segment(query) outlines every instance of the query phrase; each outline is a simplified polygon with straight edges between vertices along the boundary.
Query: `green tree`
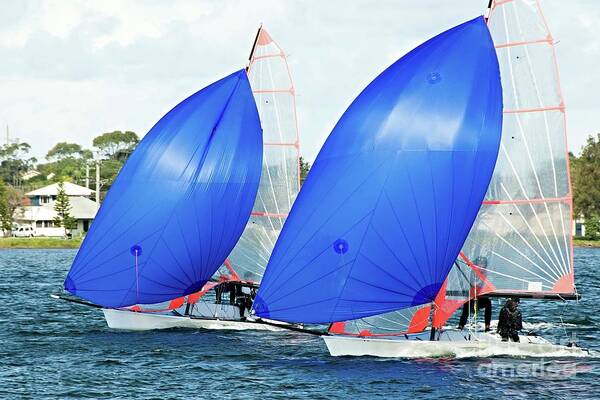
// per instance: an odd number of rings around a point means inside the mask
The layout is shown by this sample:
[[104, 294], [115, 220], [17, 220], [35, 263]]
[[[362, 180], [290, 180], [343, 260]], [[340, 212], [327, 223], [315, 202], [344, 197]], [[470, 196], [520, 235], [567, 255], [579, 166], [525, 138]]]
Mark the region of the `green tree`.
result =
[[596, 137], [590, 136], [579, 157], [571, 157], [572, 164], [571, 169], [574, 199], [574, 211], [577, 216], [583, 215], [587, 219], [593, 216], [600, 216], [600, 133]]
[[46, 158], [50, 163], [38, 165], [38, 170], [46, 176], [53, 172], [57, 180], [61, 181], [68, 180], [81, 184], [85, 178], [86, 165], [93, 157], [91, 150], [82, 149], [81, 145], [73, 143], [61, 142], [56, 144], [53, 148], [48, 151]]
[[63, 182], [60, 182], [58, 186], [58, 191], [54, 206], [54, 209], [57, 214], [53, 221], [56, 225], [64, 228], [64, 234], [67, 238], [69, 230], [76, 228], [76, 221], [70, 214], [71, 207], [69, 199], [65, 191]]
[[30, 145], [24, 142], [18, 142], [16, 143], [11, 143], [1, 146], [0, 147], [0, 177], [5, 181], [3, 182], [11, 183], [15, 186], [19, 186], [21, 183], [21, 174], [34, 167], [37, 162], [37, 159], [33, 157], [29, 157]]
[[9, 236], [12, 230], [13, 216], [9, 204], [9, 197], [7, 185], [0, 179], [0, 226], [5, 236]]
[[312, 166], [310, 162], [303, 160], [305, 159], [301, 156], [299, 159], [300, 165], [300, 178], [301, 184], [303, 184], [310, 170], [311, 166]]
[[119, 159], [123, 161], [125, 160], [139, 142], [139, 138], [136, 133], [129, 131], [121, 132], [123, 131], [114, 131], [105, 133], [93, 139], [93, 146], [99, 149], [103, 156], [110, 159]]
[[585, 229], [586, 237], [591, 240], [600, 240], [600, 219], [597, 215], [593, 215], [589, 217], [586, 217], [585, 222]]
[[55, 161], [62, 160], [66, 158], [77, 158], [81, 157], [83, 150], [80, 144], [63, 142], [59, 142], [52, 148], [47, 152], [46, 159], [50, 161]]

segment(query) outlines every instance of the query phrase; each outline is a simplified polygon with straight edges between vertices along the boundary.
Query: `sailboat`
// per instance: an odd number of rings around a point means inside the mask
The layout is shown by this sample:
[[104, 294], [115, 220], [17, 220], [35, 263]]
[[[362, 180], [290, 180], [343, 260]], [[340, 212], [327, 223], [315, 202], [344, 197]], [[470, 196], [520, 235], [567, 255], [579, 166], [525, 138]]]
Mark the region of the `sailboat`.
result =
[[[166, 295], [157, 302], [143, 298], [128, 306], [118, 303], [102, 303], [104, 315], [109, 326], [114, 329], [137, 330], [176, 328], [232, 329], [239, 330], [249, 329], [282, 330], [276, 326], [255, 321], [244, 311], [251, 306], [252, 296], [258, 287], [272, 249], [300, 187], [299, 152], [299, 141], [295, 103], [295, 92], [285, 54], [261, 25], [256, 35], [247, 66], [244, 72], [251, 89], [262, 125], [262, 147], [260, 157], [262, 163], [258, 188], [246, 187], [245, 199], [255, 199], [248, 219], [240, 205], [223, 203], [218, 207], [229, 207], [233, 210], [240, 210], [240, 218], [246, 217], [243, 233], [227, 236], [235, 246], [224, 249], [228, 257], [223, 261], [221, 256], [217, 260], [209, 249], [211, 265], [209, 280], [204, 273], [200, 285], [191, 292]], [[186, 268], [186, 264], [197, 262], [190, 255], [206, 246], [202, 239], [197, 245], [186, 249], [187, 257], [171, 259], [153, 279], [159, 284], [171, 281], [172, 269]], [[214, 224], [230, 223], [218, 213], [210, 214], [204, 211], [192, 222], [201, 225], [207, 222]], [[79, 257], [98, 258], [97, 247], [89, 251], [85, 242], [80, 254], [92, 253], [85, 256], [77, 256], [68, 280], [81, 262]], [[85, 241], [91, 241], [96, 236], [92, 230]], [[167, 246], [156, 250], [160, 253], [171, 249]], [[206, 208], [203, 204], [197, 203], [189, 207]], [[200, 228], [195, 227], [190, 231], [192, 235]], [[173, 240], [180, 241], [182, 237], [174, 236]], [[256, 152], [246, 157], [257, 157]], [[208, 186], [205, 190], [218, 190]], [[65, 286], [69, 290], [70, 284]]]
[[[572, 228], [572, 196], [565, 119], [565, 105], [561, 90], [553, 39], [538, 0], [489, 1], [486, 20], [499, 58], [503, 89], [504, 108], [503, 131], [498, 161], [479, 214], [453, 268], [433, 303], [368, 318], [333, 324], [330, 329], [331, 334], [346, 336], [397, 336], [416, 341], [434, 339], [436, 344], [391, 350], [396, 355], [431, 355], [456, 354], [465, 356], [480, 355], [588, 355], [586, 350], [573, 347], [556, 346], [544, 338], [531, 333], [520, 335], [520, 344], [502, 344], [498, 333], [481, 331], [478, 324], [482, 313], [476, 309], [468, 315], [471, 323], [466, 330], [446, 328], [445, 323], [466, 303], [475, 298], [490, 297], [513, 297], [538, 300], [576, 301], [579, 297], [574, 282]], [[356, 354], [345, 342], [329, 339], [331, 352], [339, 355]], [[388, 354], [389, 349], [371, 349], [368, 354]], [[463, 312], [471, 312], [466, 306]]]
[[[492, 273], [484, 272], [469, 258], [489, 254], [501, 259], [497, 243], [506, 231], [495, 231], [498, 225], [486, 226], [490, 219], [487, 207], [501, 204], [489, 197], [498, 185], [519, 180], [506, 170], [507, 138], [515, 139], [507, 127], [521, 124], [544, 106], [531, 106], [521, 115], [521, 104], [515, 109], [505, 83], [504, 113], [500, 77], [505, 81], [506, 64], [511, 62], [511, 55], [497, 57], [495, 41], [483, 16], [442, 33], [413, 50], [382, 73], [359, 95], [341, 118], [321, 150], [291, 212], [273, 252], [254, 304], [253, 312], [256, 316], [297, 323], [331, 323], [329, 331], [323, 338], [331, 355], [368, 355], [386, 357], [414, 357], [454, 355], [459, 350], [474, 355], [489, 354], [491, 347], [513, 354], [534, 349], [539, 354], [585, 355], [585, 351], [574, 347], [557, 346], [537, 337], [517, 343], [504, 343], [491, 334], [472, 334], [440, 329], [447, 318], [471, 296], [471, 291], [459, 291], [460, 299], [454, 299], [453, 282], [459, 282], [477, 288], [473, 278], [453, 278], [466, 272], [458, 260], [462, 260], [476, 277], [491, 277]], [[519, 277], [519, 295], [539, 296], [543, 288], [557, 298], [571, 295], [568, 269], [560, 283], [549, 286]], [[541, 208], [555, 211], [554, 204], [547, 206], [527, 192], [527, 201], [505, 204], [507, 208]], [[506, 289], [499, 279], [483, 287], [482, 292], [513, 295], [516, 289]], [[555, 162], [553, 171], [566, 164], [564, 151]], [[566, 216], [571, 199], [567, 198], [558, 204]], [[491, 5], [494, 12], [501, 5], [517, 3], [504, 1]], [[524, 41], [518, 40], [503, 47], [512, 48]], [[542, 161], [528, 170], [547, 167]], [[437, 329], [427, 329], [432, 318]], [[495, 270], [490, 256], [487, 269]], [[564, 118], [562, 105], [555, 110]], [[531, 234], [539, 237], [539, 229]]]

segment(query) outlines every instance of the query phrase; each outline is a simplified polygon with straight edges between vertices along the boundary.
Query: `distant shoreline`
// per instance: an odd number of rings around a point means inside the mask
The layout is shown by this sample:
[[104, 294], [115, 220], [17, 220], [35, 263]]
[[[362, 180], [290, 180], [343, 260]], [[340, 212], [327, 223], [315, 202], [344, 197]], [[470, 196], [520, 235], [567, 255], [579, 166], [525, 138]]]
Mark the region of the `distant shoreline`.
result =
[[0, 238], [0, 249], [76, 249], [80, 247], [82, 240], [81, 238], [66, 239], [50, 237], [36, 237], [28, 238], [14, 237], [4, 238]]
[[[0, 250], [5, 249], [76, 249], [80, 247], [82, 240], [81, 238], [65, 239], [61, 238], [45, 237], [21, 238], [14, 238], [0, 238]], [[574, 244], [575, 247], [588, 248], [600, 248], [600, 240], [595, 241], [575, 239]]]
[[588, 248], [600, 248], [600, 240], [596, 240], [594, 241], [590, 240], [586, 240], [574, 239], [574, 245], [575, 247]]

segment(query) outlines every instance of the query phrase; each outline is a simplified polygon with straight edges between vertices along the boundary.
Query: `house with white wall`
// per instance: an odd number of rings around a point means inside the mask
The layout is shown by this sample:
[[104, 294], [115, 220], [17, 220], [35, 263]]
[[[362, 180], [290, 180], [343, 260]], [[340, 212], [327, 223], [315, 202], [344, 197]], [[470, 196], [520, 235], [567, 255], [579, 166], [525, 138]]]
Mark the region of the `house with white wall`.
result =
[[[64, 228], [54, 225], [54, 219], [57, 214], [54, 207], [59, 188], [58, 182], [39, 189], [26, 193], [29, 205], [20, 206], [15, 210], [14, 219], [17, 224], [22, 225], [30, 226], [34, 228], [36, 236], [64, 236]], [[96, 202], [90, 199], [93, 193], [91, 189], [68, 182], [64, 182], [64, 189], [69, 199], [71, 207], [70, 214], [76, 221], [76, 228], [71, 230], [73, 236], [79, 235], [88, 231], [97, 211], [97, 206]]]

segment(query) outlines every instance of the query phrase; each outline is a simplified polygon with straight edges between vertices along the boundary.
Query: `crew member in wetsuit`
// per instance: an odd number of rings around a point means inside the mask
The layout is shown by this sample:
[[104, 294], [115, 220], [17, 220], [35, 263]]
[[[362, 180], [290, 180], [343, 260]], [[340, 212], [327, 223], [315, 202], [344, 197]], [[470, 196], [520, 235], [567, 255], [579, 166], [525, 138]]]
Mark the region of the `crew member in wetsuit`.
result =
[[514, 342], [520, 342], [518, 331], [522, 330], [522, 317], [521, 313], [518, 309], [518, 299], [509, 299], [501, 310], [499, 315], [499, 319], [497, 331], [502, 336], [502, 341], [506, 342], [510, 339]]
[[[490, 326], [492, 314], [492, 303], [490, 299], [486, 297], [477, 297], [464, 304], [461, 316], [460, 317], [458, 329], [462, 330], [466, 324], [470, 314], [475, 312], [475, 309], [484, 309], [484, 316], [485, 332], [490, 331]], [[487, 257], [478, 257], [475, 261], [475, 264], [480, 267], [478, 268], [485, 278], [486, 275], [487, 267]], [[479, 283], [481, 280], [477, 275], [473, 278], [478, 283], [474, 287], [475, 293], [480, 292], [483, 286]]]

